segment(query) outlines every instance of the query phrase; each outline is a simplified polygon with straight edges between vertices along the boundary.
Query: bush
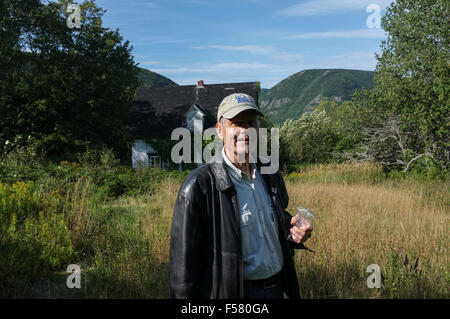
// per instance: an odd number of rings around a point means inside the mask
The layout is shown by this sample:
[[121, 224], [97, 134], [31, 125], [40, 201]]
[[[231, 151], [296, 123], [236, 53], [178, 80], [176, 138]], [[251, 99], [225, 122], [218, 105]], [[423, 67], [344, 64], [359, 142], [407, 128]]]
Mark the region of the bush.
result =
[[0, 211], [1, 217], [0, 248], [0, 274], [2, 285], [1, 297], [13, 297], [21, 294], [27, 289], [31, 282], [47, 271], [58, 270], [69, 262], [74, 255], [70, 235], [62, 208], [63, 197], [56, 192], [38, 194], [33, 191], [34, 182], [18, 182], [10, 185], [0, 183]]
[[169, 176], [176, 178], [184, 178], [188, 172], [180, 172], [176, 171], [170, 172], [163, 170], [147, 167], [136, 170], [126, 166], [121, 166], [119, 160], [111, 150], [107, 149], [89, 150], [86, 152], [78, 155], [78, 162], [74, 162], [62, 161], [58, 163], [43, 160], [39, 158], [28, 148], [19, 148], [2, 157], [0, 161], [0, 182], [12, 184], [19, 181], [35, 181], [37, 188], [41, 187], [40, 184], [46, 184], [50, 183], [53, 188], [65, 193], [81, 178], [90, 178], [92, 182], [111, 198], [117, 197], [126, 194], [134, 195], [153, 192], [155, 184], [159, 181]]
[[324, 110], [316, 109], [310, 114], [305, 114], [299, 119], [295, 121], [290, 120], [286, 121], [280, 129], [280, 144], [281, 160], [284, 165], [292, 163], [323, 163], [331, 161], [333, 157], [332, 152], [337, 142], [338, 138], [331, 125], [331, 119]]
[[23, 180], [37, 180], [42, 174], [43, 176], [45, 170], [44, 165], [45, 160], [37, 155], [32, 146], [28, 146], [26, 147], [17, 147], [1, 157], [0, 164], [0, 182], [12, 183]]

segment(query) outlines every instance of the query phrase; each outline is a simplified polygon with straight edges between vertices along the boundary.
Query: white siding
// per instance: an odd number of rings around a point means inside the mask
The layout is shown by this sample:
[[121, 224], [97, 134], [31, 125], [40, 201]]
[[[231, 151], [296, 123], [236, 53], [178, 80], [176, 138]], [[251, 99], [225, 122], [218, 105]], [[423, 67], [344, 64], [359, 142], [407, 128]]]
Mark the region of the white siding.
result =
[[188, 129], [193, 133], [201, 133], [203, 132], [203, 128], [204, 118], [205, 117], [204, 113], [200, 111], [197, 107], [193, 106], [186, 112], [186, 123], [187, 129]]
[[141, 140], [135, 140], [132, 146], [132, 167], [135, 169], [149, 164], [149, 160], [148, 153], [152, 154], [156, 154], [157, 152], [148, 144], [145, 141]]
[[[197, 134], [201, 134], [203, 133], [203, 129], [205, 114], [198, 108], [194, 105], [186, 112], [186, 123], [187, 129], [189, 129], [191, 133]], [[202, 156], [201, 152], [195, 152], [195, 147], [194, 149], [194, 161], [199, 167], [201, 162]]]

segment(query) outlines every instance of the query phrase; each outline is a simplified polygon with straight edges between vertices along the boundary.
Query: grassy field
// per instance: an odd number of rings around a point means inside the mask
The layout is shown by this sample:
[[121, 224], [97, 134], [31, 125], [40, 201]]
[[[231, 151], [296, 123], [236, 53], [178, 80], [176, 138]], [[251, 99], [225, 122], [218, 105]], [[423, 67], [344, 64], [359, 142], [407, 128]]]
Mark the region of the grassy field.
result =
[[[448, 216], [449, 211], [444, 206], [444, 201], [439, 201], [440, 193], [436, 201], [428, 202], [425, 189], [417, 185], [405, 185], [401, 187], [394, 187], [384, 184], [376, 185], [305, 183], [296, 183], [288, 182], [288, 190], [291, 195], [291, 208], [301, 204], [311, 208], [316, 214], [314, 235], [307, 244], [318, 253], [297, 253], [296, 258], [302, 297], [307, 298], [438, 298], [448, 297], [450, 279], [448, 253]], [[367, 289], [366, 278], [371, 274], [366, 272], [366, 268], [372, 263], [380, 266], [384, 281], [381, 289]]]
[[[169, 298], [168, 265], [171, 218], [177, 192], [184, 177], [175, 174], [159, 175], [154, 172], [142, 173], [136, 178], [153, 185], [135, 192], [125, 192], [117, 196], [107, 196], [104, 186], [97, 186], [96, 180], [82, 175], [75, 175], [70, 185], [64, 188], [56, 180], [36, 181], [23, 184], [3, 185], [2, 217], [14, 208], [16, 221], [12, 230], [10, 220], [3, 219], [2, 237], [1, 292], [3, 298]], [[325, 165], [306, 168], [285, 178], [290, 200], [288, 211], [294, 213], [297, 206], [302, 205], [311, 209], [315, 215], [313, 235], [306, 245], [317, 252], [297, 251], [295, 258], [302, 298], [449, 298], [450, 279], [448, 243], [449, 239], [450, 187], [448, 182], [397, 177], [385, 178], [378, 166]], [[80, 265], [82, 270], [81, 289], [67, 289], [66, 284], [67, 274], [64, 269], [71, 263]], [[380, 266], [383, 280], [381, 288], [370, 289], [366, 287], [367, 267], [372, 263]], [[30, 231], [39, 240], [40, 246], [29, 238]], [[21, 210], [28, 217], [19, 219]], [[19, 257], [24, 255], [31, 256], [25, 261]], [[73, 171], [82, 170], [73, 164]]]

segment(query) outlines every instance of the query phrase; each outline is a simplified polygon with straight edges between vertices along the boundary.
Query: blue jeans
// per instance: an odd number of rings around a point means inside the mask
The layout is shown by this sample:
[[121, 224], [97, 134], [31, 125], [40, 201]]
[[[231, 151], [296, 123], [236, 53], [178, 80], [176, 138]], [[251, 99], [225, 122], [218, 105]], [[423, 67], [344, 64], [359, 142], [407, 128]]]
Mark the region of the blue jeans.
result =
[[244, 297], [247, 299], [284, 299], [283, 292], [281, 287], [281, 283], [278, 283], [269, 287], [264, 288], [263, 286], [258, 284], [251, 281], [244, 281]]

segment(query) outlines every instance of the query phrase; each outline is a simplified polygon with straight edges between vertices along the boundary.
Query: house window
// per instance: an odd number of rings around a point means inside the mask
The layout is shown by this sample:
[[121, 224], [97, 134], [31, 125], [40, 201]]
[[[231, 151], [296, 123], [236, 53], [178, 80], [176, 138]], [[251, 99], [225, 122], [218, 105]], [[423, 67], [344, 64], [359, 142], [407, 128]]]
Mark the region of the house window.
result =
[[161, 158], [160, 156], [152, 155], [148, 155], [149, 162], [149, 166], [152, 167], [156, 167], [161, 168]]

